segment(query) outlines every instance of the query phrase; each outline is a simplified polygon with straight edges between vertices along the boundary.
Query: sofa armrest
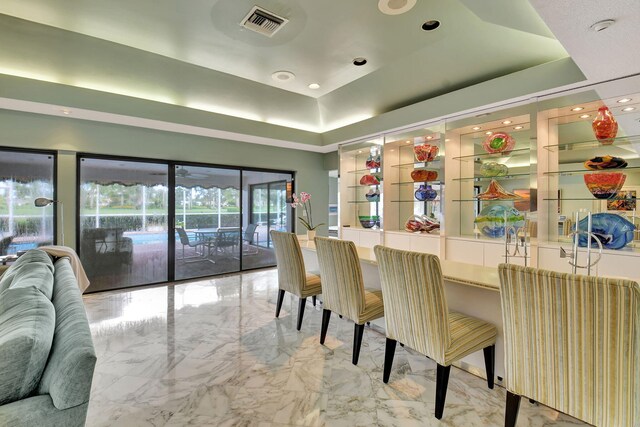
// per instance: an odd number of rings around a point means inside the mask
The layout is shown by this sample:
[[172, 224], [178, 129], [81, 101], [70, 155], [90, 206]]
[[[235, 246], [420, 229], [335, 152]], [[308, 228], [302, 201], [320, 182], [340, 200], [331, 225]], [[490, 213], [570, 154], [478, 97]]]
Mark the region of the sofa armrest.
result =
[[63, 410], [59, 410], [54, 406], [50, 394], [30, 397], [0, 406], [0, 425], [5, 426], [19, 427], [48, 426], [80, 427], [85, 425], [88, 406], [88, 402], [80, 405]]

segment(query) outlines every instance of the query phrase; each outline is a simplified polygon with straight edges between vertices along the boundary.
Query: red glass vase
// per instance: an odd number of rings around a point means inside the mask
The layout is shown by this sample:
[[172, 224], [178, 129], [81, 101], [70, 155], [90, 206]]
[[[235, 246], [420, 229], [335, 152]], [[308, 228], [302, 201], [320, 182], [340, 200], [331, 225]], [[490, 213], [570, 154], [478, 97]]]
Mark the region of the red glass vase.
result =
[[610, 111], [607, 106], [603, 106], [598, 109], [598, 113], [592, 124], [592, 127], [596, 138], [602, 145], [612, 145], [617, 134], [618, 128], [617, 122]]

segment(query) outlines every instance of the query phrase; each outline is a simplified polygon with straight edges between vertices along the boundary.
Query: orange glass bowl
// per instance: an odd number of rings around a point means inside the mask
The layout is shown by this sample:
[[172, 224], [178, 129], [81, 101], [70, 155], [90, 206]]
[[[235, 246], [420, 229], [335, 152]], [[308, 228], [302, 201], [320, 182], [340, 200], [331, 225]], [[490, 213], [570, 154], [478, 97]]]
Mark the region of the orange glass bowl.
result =
[[414, 146], [414, 151], [415, 157], [418, 162], [431, 162], [437, 157], [439, 150], [438, 146], [427, 144], [422, 144]]
[[420, 182], [435, 181], [438, 176], [438, 172], [434, 170], [419, 169], [411, 171], [411, 177], [414, 182]]
[[584, 175], [584, 180], [587, 187], [594, 197], [598, 199], [609, 199], [615, 197], [624, 184], [626, 179], [626, 175], [622, 173], [610, 172], [612, 173], [593, 173]]

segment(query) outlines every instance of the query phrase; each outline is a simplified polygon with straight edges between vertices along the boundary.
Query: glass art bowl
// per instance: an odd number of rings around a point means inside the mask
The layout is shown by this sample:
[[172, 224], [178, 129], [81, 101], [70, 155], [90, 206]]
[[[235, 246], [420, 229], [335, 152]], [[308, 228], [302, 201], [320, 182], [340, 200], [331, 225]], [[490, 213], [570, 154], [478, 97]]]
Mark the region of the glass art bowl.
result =
[[414, 151], [415, 157], [418, 162], [431, 162], [437, 157], [439, 150], [438, 146], [434, 145], [426, 144], [423, 144], [414, 146]]
[[594, 197], [598, 199], [609, 199], [615, 197], [624, 184], [626, 178], [626, 174], [615, 172], [608, 172], [606, 173], [592, 173], [584, 175], [584, 181], [587, 187]]
[[433, 181], [438, 178], [438, 172], [434, 170], [419, 169], [411, 171], [411, 177], [414, 182], [422, 182]]
[[484, 207], [474, 221], [480, 232], [487, 237], [492, 238], [499, 238], [505, 236], [505, 213], [506, 215], [506, 225], [518, 228], [525, 226], [524, 215], [513, 207], [495, 204]]
[[[624, 247], [629, 243], [633, 241], [635, 228], [634, 224], [622, 216], [617, 214], [607, 213], [597, 213], [592, 215], [592, 226], [591, 231], [600, 241], [605, 249], [612, 249], [616, 250]], [[588, 238], [586, 234], [580, 234], [578, 241], [579, 247], [586, 247]], [[579, 221], [579, 230], [586, 231], [588, 224], [588, 218], [586, 217]], [[593, 238], [591, 243], [592, 247], [599, 247]]]
[[496, 162], [487, 162], [483, 163], [480, 169], [480, 172], [483, 177], [497, 177], [506, 176], [509, 170], [507, 166], [503, 164], [500, 164]]
[[497, 132], [487, 137], [483, 143], [483, 147], [486, 152], [491, 154], [500, 153], [507, 154], [514, 148], [516, 140], [508, 134], [504, 132]]
[[373, 215], [375, 216], [359, 216], [359, 221], [363, 228], [368, 228], [366, 229], [372, 228], [375, 226], [380, 226], [380, 218], [381, 217]]

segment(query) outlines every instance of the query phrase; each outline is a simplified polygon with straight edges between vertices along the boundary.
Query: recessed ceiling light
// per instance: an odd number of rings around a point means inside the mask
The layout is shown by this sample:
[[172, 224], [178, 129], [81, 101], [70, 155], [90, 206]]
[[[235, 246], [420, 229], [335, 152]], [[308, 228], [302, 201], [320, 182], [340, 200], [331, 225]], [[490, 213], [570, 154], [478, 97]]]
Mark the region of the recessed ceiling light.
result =
[[356, 66], [362, 66], [366, 64], [367, 63], [367, 59], [363, 57], [356, 57], [355, 59], [354, 57], [353, 64]]
[[317, 83], [312, 83], [307, 86], [311, 89], [319, 89], [320, 87], [321, 86]]
[[523, 129], [523, 126], [515, 126], [514, 128], [515, 130], [519, 130]]
[[627, 108], [623, 108], [622, 111], [627, 112], [635, 110], [635, 107], [625, 107]]
[[494, 132], [490, 131], [485, 132], [486, 135], [490, 135]]
[[477, 131], [481, 129], [481, 127], [477, 126], [473, 127], [472, 126], [472, 130]]
[[406, 141], [407, 145], [408, 144], [412, 142], [409, 140]]
[[580, 115], [579, 118], [584, 119], [588, 118], [591, 116], [588, 114], [582, 114], [584, 115]]
[[440, 22], [437, 20], [429, 20], [425, 22], [424, 22], [421, 27], [423, 31], [432, 31], [436, 29], [440, 26]]
[[61, 111], [64, 115], [68, 115], [71, 114], [71, 111], [67, 109], [62, 109]]
[[358, 154], [361, 154], [362, 152], [362, 150], [360, 150], [359, 149]]
[[285, 82], [290, 81], [295, 79], [295, 74], [289, 71], [283, 70], [279, 71], [277, 71], [272, 74], [272, 79], [279, 82]]
[[417, 0], [379, 0], [378, 5], [378, 9], [383, 13], [389, 15], [398, 15], [404, 13], [408, 11], [415, 6]]
[[589, 27], [592, 31], [599, 32], [605, 30], [611, 26], [615, 23], [615, 20], [611, 19], [607, 19], [596, 22]]
[[626, 103], [631, 101], [633, 99], [629, 98], [624, 98], [617, 101], [619, 103]]
[[576, 112], [579, 111], [580, 111], [584, 109], [584, 107], [575, 107], [570, 110]]
[[501, 124], [507, 125], [512, 123], [512, 121], [510, 120], [506, 120], [501, 122], [503, 123]]
[[445, 142], [449, 142], [451, 140], [449, 139], [445, 139]]
[[429, 140], [433, 139], [433, 136], [427, 136], [426, 139]]

